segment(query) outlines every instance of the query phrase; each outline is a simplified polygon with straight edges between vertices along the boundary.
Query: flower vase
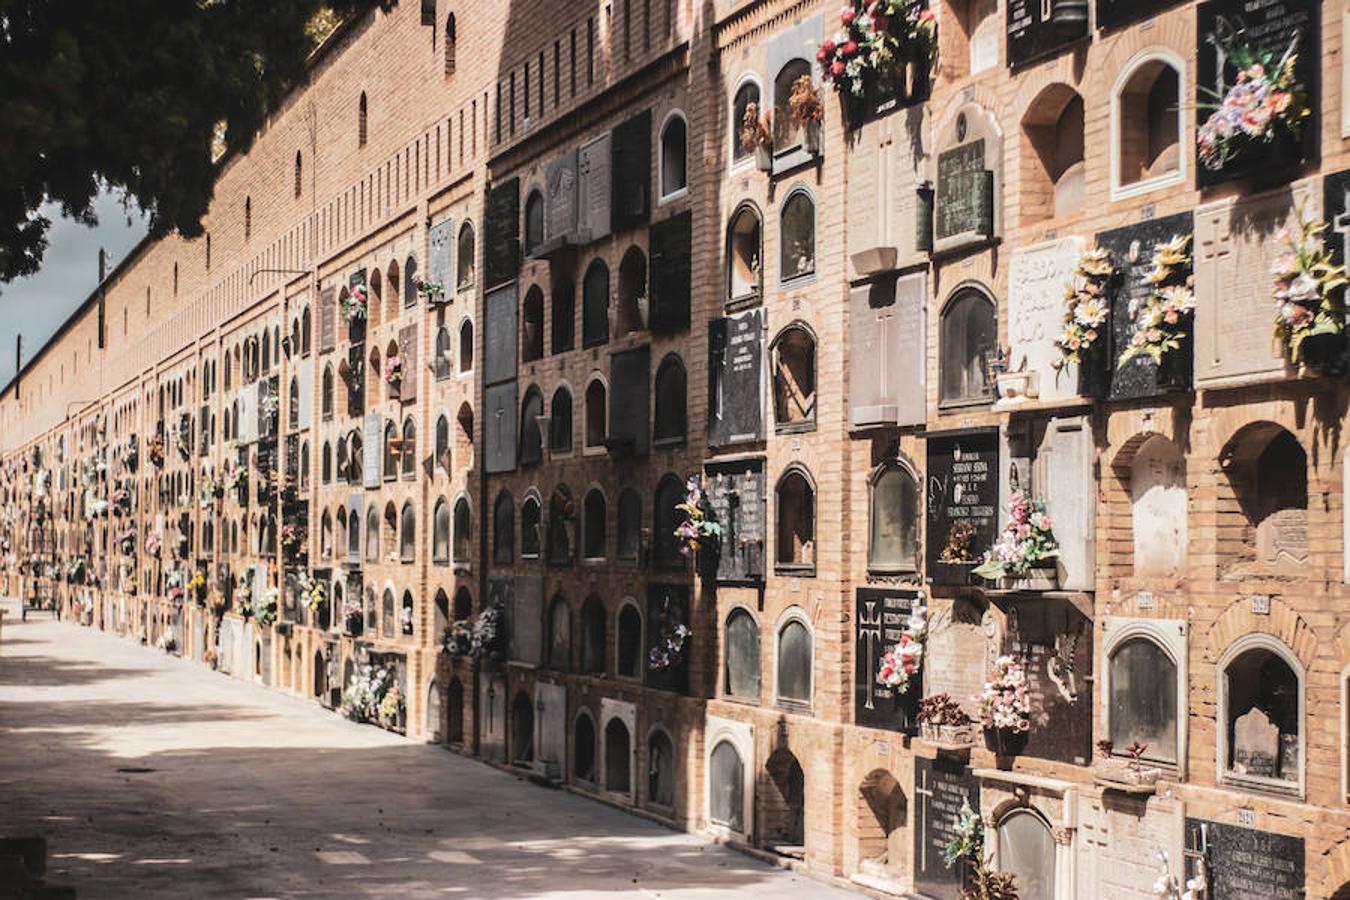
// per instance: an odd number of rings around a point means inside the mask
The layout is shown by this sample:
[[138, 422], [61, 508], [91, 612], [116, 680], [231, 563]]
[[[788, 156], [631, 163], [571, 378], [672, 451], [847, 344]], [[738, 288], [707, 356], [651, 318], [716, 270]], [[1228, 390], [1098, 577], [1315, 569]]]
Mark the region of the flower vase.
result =
[[812, 121], [801, 124], [802, 146], [805, 151], [813, 156], [821, 156], [822, 146], [822, 123], [818, 121]]
[[365, 318], [356, 318], [348, 321], [348, 332], [349, 342], [356, 343], [363, 341], [366, 335], [366, 322]]
[[1059, 587], [1058, 569], [1052, 562], [1047, 564], [1032, 566], [1019, 574], [1008, 574], [1000, 577], [996, 583], [999, 590], [1032, 592], [1055, 591]]
[[757, 168], [761, 171], [766, 172], [771, 172], [773, 167], [773, 157], [772, 146], [765, 144], [756, 145], [755, 152], [755, 159]]
[[1029, 733], [1013, 728], [993, 728], [985, 727], [984, 732], [986, 748], [1000, 757], [1009, 757], [1021, 755], [1026, 748]]
[[1083, 397], [1100, 399], [1109, 396], [1111, 380], [1111, 369], [1104, 346], [1104, 337], [1098, 341], [1083, 354], [1077, 370], [1078, 394]]
[[1163, 353], [1162, 358], [1156, 369], [1155, 382], [1160, 391], [1189, 391], [1192, 386], [1193, 364], [1192, 352], [1193, 346], [1190, 336], [1181, 341], [1182, 345], [1179, 349]]

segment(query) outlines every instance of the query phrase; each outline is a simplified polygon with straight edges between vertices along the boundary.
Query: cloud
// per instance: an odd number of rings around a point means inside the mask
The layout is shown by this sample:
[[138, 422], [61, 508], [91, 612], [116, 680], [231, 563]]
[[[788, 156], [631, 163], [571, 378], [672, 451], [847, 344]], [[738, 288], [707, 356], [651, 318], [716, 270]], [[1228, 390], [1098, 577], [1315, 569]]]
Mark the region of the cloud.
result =
[[147, 232], [146, 219], [135, 206], [125, 210], [119, 197], [105, 191], [95, 200], [95, 210], [100, 224], [90, 228], [63, 217], [58, 206], [46, 203], [40, 212], [54, 221], [48, 236], [49, 244], [41, 270], [36, 274], [0, 287], [0, 385], [7, 384], [15, 374], [15, 336], [23, 334], [25, 361], [32, 359], [76, 308], [85, 300], [97, 285], [99, 246], [108, 250], [110, 270], [120, 262]]

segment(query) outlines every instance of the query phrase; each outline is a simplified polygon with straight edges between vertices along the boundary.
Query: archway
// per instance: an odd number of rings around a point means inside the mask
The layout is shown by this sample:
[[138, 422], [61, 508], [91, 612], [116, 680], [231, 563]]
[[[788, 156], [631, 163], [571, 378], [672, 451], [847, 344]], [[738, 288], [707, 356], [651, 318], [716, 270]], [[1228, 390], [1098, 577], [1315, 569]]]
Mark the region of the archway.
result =
[[761, 794], [761, 817], [764, 843], [771, 849], [783, 855], [803, 856], [805, 835], [804, 822], [805, 793], [804, 788], [804, 773], [796, 757], [787, 748], [780, 748], [771, 755], [765, 766], [766, 783]]
[[856, 829], [860, 870], [867, 874], [886, 877], [897, 871], [903, 861], [895, 858], [891, 852], [891, 837], [905, 822], [907, 802], [902, 788], [889, 771], [878, 769], [869, 773], [859, 785], [860, 801], [858, 805]]

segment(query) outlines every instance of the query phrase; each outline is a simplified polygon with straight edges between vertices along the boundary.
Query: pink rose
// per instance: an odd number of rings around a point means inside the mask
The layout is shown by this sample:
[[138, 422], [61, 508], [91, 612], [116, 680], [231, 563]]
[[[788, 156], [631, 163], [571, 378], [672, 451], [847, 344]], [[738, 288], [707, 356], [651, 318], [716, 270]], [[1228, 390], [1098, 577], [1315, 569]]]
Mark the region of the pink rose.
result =
[[830, 72], [833, 77], [838, 77], [844, 75], [846, 67], [844, 63], [839, 60], [835, 60], [831, 65]]

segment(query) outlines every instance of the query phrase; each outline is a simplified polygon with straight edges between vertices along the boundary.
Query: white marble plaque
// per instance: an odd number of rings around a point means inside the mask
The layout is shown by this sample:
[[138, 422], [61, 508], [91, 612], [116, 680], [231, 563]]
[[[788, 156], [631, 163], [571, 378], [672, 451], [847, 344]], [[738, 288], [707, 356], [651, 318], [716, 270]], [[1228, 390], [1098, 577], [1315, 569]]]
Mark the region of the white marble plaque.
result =
[[1060, 357], [1052, 342], [1063, 330], [1066, 288], [1070, 285], [1087, 242], [1082, 237], [1068, 237], [1014, 251], [1010, 260], [1008, 298], [1008, 322], [1010, 349], [1009, 372], [1026, 371], [1036, 373], [1039, 384], [1039, 395], [1042, 400], [1068, 399], [1078, 396], [1078, 371], [1076, 365], [1069, 365], [1057, 373], [1052, 363]]
[[1283, 378], [1286, 372], [1285, 355], [1273, 338], [1272, 261], [1289, 250], [1279, 236], [1284, 229], [1298, 229], [1298, 203], [1305, 202], [1304, 215], [1311, 219], [1321, 215], [1319, 198], [1306, 181], [1249, 198], [1229, 198], [1198, 208], [1195, 214], [1194, 264], [1196, 301], [1194, 378], [1197, 388], [1237, 381]]

